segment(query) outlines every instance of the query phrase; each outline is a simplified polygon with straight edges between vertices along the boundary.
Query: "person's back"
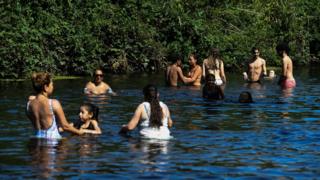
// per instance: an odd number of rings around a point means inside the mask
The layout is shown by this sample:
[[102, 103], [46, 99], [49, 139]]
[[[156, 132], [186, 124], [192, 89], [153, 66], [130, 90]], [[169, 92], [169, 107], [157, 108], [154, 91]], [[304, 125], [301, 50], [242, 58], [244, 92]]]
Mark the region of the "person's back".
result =
[[170, 86], [178, 86], [179, 72], [180, 70], [181, 72], [181, 68], [175, 64], [173, 64], [169, 66], [167, 70], [167, 84]]
[[279, 80], [279, 84], [283, 87], [281, 88], [292, 88], [296, 86], [296, 83], [293, 74], [293, 64], [291, 59], [288, 55], [290, 50], [287, 44], [283, 43], [277, 45], [276, 50], [278, 54], [282, 59], [282, 73]]
[[83, 131], [76, 130], [76, 129], [70, 126], [65, 117], [64, 113], [60, 104], [57, 100], [49, 99], [49, 97], [53, 91], [53, 83], [51, 77], [48, 73], [34, 73], [32, 76], [32, 80], [33, 86], [36, 92], [36, 96], [30, 96], [27, 105], [26, 109], [26, 113], [32, 124], [34, 128], [35, 132], [35, 138], [56, 139], [60, 139], [61, 137], [58, 128], [57, 120], [63, 129], [78, 135], [83, 134]]
[[144, 102], [137, 107], [135, 112], [131, 120], [127, 124], [122, 126], [119, 133], [123, 134], [135, 129], [139, 124], [141, 128], [140, 133], [144, 138], [159, 139], [169, 139], [171, 138], [169, 129], [172, 125], [172, 121], [168, 107], [163, 103], [159, 101], [159, 95], [157, 89], [154, 85], [148, 85], [143, 88], [144, 98]]
[[28, 105], [27, 109], [28, 107], [27, 113], [32, 117], [31, 119], [32, 123], [37, 130], [43, 130], [48, 129], [51, 127], [53, 120], [52, 116], [53, 117], [54, 116], [50, 110], [51, 108], [47, 99], [48, 98], [43, 98], [42, 96], [38, 96], [34, 99], [30, 101], [29, 101]]
[[184, 82], [184, 77], [182, 71], [181, 64], [182, 66], [182, 57], [180, 55], [176, 54], [171, 54], [170, 57], [169, 57], [172, 63], [172, 64], [167, 67], [166, 72], [166, 82], [168, 86], [172, 86], [174, 87], [178, 86], [178, 82], [179, 80]]
[[220, 54], [218, 49], [217, 48], [213, 48], [209, 57], [203, 61], [203, 70], [202, 68], [203, 76], [205, 79], [208, 74], [213, 74], [215, 77], [215, 81], [216, 85], [222, 85], [226, 83], [226, 78], [224, 70], [224, 64], [220, 57]]
[[140, 133], [143, 137], [150, 138], [163, 139], [167, 139], [171, 138], [170, 133], [170, 129], [169, 131], [168, 124], [169, 118], [167, 113], [168, 109], [168, 108], [163, 102], [159, 102], [163, 115], [162, 121], [162, 125], [158, 127], [154, 127], [150, 126], [151, 106], [149, 102], [143, 102], [142, 104], [144, 108], [141, 118], [140, 128], [141, 127]]

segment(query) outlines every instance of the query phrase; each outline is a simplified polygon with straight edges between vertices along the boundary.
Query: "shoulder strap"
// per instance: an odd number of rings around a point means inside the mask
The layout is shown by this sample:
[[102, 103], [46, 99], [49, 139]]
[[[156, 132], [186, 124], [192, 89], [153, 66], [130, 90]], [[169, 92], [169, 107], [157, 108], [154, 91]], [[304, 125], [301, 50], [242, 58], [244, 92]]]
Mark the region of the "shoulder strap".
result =
[[148, 117], [149, 119], [150, 117], [150, 113], [146, 105], [146, 103], [143, 103], [145, 111]]

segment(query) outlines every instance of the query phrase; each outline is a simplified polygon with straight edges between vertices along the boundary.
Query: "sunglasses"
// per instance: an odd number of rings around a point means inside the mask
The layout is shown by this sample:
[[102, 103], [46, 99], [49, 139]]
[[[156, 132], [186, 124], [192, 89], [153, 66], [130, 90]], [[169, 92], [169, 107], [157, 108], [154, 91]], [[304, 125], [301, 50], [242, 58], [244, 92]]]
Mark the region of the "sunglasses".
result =
[[95, 74], [96, 77], [103, 77], [103, 74]]

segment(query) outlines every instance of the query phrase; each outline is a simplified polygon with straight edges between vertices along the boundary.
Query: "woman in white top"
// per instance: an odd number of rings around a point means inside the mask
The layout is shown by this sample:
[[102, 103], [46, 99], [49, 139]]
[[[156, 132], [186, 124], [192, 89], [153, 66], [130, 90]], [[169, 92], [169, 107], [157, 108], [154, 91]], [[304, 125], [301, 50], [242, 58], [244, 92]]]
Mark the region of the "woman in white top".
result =
[[158, 98], [159, 96], [157, 89], [154, 85], [148, 85], [143, 89], [144, 97], [144, 102], [139, 105], [136, 110], [134, 115], [131, 120], [127, 124], [122, 126], [120, 133], [126, 133], [132, 130], [139, 124], [141, 128], [140, 133], [144, 138], [159, 139], [171, 139], [169, 128], [172, 127], [172, 121], [168, 107], [162, 102], [160, 102]]

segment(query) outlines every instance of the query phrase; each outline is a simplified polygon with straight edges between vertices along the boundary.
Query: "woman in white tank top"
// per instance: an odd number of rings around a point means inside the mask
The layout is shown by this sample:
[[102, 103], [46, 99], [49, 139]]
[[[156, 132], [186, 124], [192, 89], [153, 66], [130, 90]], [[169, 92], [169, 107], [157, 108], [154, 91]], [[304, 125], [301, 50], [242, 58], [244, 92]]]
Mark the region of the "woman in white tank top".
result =
[[134, 115], [127, 125], [123, 125], [119, 133], [126, 133], [132, 130], [140, 123], [140, 134], [143, 138], [160, 139], [168, 139], [172, 138], [169, 128], [172, 126], [172, 121], [168, 107], [164, 103], [159, 101], [158, 96], [157, 88], [152, 85], [147, 85], [143, 90], [145, 102], [141, 103], [137, 108]]

